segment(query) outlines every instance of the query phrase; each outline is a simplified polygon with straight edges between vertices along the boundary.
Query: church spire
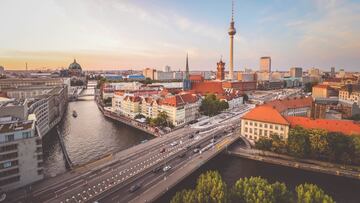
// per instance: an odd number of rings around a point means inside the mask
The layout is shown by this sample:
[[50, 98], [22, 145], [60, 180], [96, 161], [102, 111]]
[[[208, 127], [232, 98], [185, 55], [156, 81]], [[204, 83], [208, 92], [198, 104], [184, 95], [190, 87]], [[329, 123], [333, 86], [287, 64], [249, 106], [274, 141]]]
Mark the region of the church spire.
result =
[[186, 73], [185, 77], [188, 81], [189, 79], [189, 74], [190, 76], [189, 71], [188, 57], [188, 53], [187, 52], [186, 59]]

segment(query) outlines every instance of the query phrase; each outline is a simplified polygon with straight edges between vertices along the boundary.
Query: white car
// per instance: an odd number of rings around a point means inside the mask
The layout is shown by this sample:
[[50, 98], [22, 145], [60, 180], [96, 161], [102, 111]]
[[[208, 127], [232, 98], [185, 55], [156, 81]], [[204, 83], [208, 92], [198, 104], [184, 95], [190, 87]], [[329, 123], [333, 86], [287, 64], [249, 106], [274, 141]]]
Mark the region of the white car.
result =
[[176, 146], [178, 144], [177, 141], [175, 141], [170, 144], [172, 146]]
[[168, 165], [164, 167], [163, 170], [165, 172], [171, 169], [171, 166]]

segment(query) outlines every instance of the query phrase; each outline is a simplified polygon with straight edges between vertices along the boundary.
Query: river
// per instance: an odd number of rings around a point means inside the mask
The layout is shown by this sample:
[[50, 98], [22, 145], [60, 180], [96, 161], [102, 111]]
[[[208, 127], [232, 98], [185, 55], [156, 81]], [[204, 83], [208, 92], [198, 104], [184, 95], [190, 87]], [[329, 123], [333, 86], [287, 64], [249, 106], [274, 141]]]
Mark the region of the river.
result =
[[[83, 164], [112, 152], [126, 149], [140, 143], [142, 140], [154, 138], [153, 136], [133, 128], [127, 126], [121, 123], [113, 121], [104, 117], [97, 107], [93, 96], [87, 96], [79, 101], [69, 102], [66, 114], [59, 125], [61, 133], [64, 135], [64, 142], [70, 158], [74, 164]], [[44, 158], [44, 173], [46, 177], [53, 176], [62, 173], [66, 171], [64, 158], [61, 149], [56, 130], [53, 130], [46, 135], [43, 140]], [[72, 110], [76, 110], [78, 115], [75, 119], [72, 115]]]
[[[65, 116], [59, 125], [60, 129], [64, 136], [64, 141], [71, 160], [74, 164], [82, 164], [100, 157], [108, 153], [125, 149], [135, 145], [146, 139], [152, 139], [153, 137], [143, 132], [106, 118], [102, 114], [98, 109], [93, 97], [89, 96], [81, 99], [82, 101], [70, 102]], [[360, 181], [346, 178], [311, 172], [269, 164], [221, 154], [210, 161], [167, 193], [160, 199], [156, 202], [168, 202], [176, 191], [186, 188], [193, 188], [197, 177], [203, 172], [207, 170], [218, 170], [227, 184], [232, 185], [238, 179], [242, 177], [259, 176], [263, 177], [271, 181], [281, 181], [286, 183], [288, 187], [293, 188], [297, 185], [306, 182], [318, 184], [322, 188], [339, 202], [360, 202]], [[45, 136], [43, 141], [44, 157], [44, 172], [47, 177], [62, 173], [66, 171], [64, 159], [56, 132], [56, 130], [52, 130], [49, 134]], [[74, 118], [72, 114], [73, 109], [77, 111], [78, 117]]]

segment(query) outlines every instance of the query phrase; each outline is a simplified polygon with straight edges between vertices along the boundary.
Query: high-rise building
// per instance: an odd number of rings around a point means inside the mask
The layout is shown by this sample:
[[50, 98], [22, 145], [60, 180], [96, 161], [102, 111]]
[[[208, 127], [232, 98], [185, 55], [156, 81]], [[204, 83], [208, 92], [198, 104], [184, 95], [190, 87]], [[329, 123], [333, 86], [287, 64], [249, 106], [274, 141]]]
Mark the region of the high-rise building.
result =
[[230, 80], [233, 80], [234, 78], [234, 73], [233, 56], [233, 40], [235, 33], [236, 35], [236, 30], [234, 26], [234, 17], [233, 19], [234, 13], [234, 1], [232, 1], [232, 16], [230, 26], [228, 33], [230, 37], [230, 55], [229, 72], [229, 76]]
[[270, 73], [271, 71], [271, 57], [267, 56], [265, 57], [261, 57], [260, 60], [260, 70], [261, 72], [265, 72]]
[[300, 67], [292, 67], [290, 70], [290, 75], [291, 77], [300, 78], [302, 77], [302, 68]]
[[313, 77], [320, 76], [320, 70], [317, 68], [312, 67], [312, 68], [309, 69], [308, 74], [311, 76], [315, 76]]
[[191, 88], [190, 74], [189, 71], [188, 56], [188, 55], [187, 53], [186, 60], [186, 69], [185, 76], [183, 80], [183, 90], [190, 90]]
[[143, 74], [145, 78], [151, 78], [149, 79], [154, 80], [156, 70], [151, 68], [146, 68], [144, 69], [143, 70]]
[[220, 60], [217, 64], [217, 70], [216, 79], [219, 80], [224, 80], [225, 78], [225, 71], [224, 73], [225, 68], [225, 64], [222, 60], [221, 58]]
[[331, 75], [331, 77], [335, 77], [336, 76], [335, 67], [331, 67], [330, 77]]
[[167, 65], [164, 67], [164, 72], [171, 72], [171, 67]]

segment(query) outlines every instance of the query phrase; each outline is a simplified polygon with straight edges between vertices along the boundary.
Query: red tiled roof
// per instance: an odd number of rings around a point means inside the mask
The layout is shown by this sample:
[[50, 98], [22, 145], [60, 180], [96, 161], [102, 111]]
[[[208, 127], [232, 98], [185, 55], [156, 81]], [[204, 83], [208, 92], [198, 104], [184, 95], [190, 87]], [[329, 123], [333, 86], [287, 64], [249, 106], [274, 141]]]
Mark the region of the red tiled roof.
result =
[[165, 98], [166, 99], [161, 100], [161, 104], [163, 105], [176, 106], [182, 106], [188, 103], [193, 103], [197, 101], [198, 99], [195, 95], [189, 94], [179, 94], [174, 96]]
[[242, 118], [243, 119], [253, 120], [263, 122], [273, 123], [276, 124], [289, 125], [289, 122], [274, 108], [269, 106], [263, 105], [261, 106], [259, 106], [253, 109], [249, 112], [245, 114]]
[[281, 100], [274, 100], [264, 104], [264, 105], [268, 106], [275, 107], [280, 113], [288, 109], [293, 109], [307, 107], [311, 107], [312, 105], [313, 100], [312, 97], [307, 97], [302, 98], [287, 99]]
[[337, 83], [342, 82], [342, 79], [340, 78], [327, 78], [329, 79], [325, 79], [324, 82], [339, 82]]
[[142, 99], [138, 96], [127, 96], [123, 99], [126, 100], [130, 100], [132, 102], [140, 102], [141, 100]]
[[343, 133], [347, 135], [357, 134], [360, 135], [360, 124], [353, 121], [347, 120], [338, 120], [320, 119], [316, 119], [316, 120], [305, 117], [301, 117], [290, 116], [286, 117], [286, 118], [290, 124], [291, 127], [302, 126], [300, 127], [311, 129], [313, 128], [318, 129], [323, 129], [329, 132], [339, 132]]
[[203, 81], [204, 79], [202, 75], [190, 75], [189, 80], [192, 81]]
[[192, 85], [192, 90], [194, 90], [194, 92], [202, 95], [211, 94], [224, 94], [224, 89], [222, 88], [222, 84], [221, 82], [213, 81], [204, 81], [206, 82], [194, 83]]

